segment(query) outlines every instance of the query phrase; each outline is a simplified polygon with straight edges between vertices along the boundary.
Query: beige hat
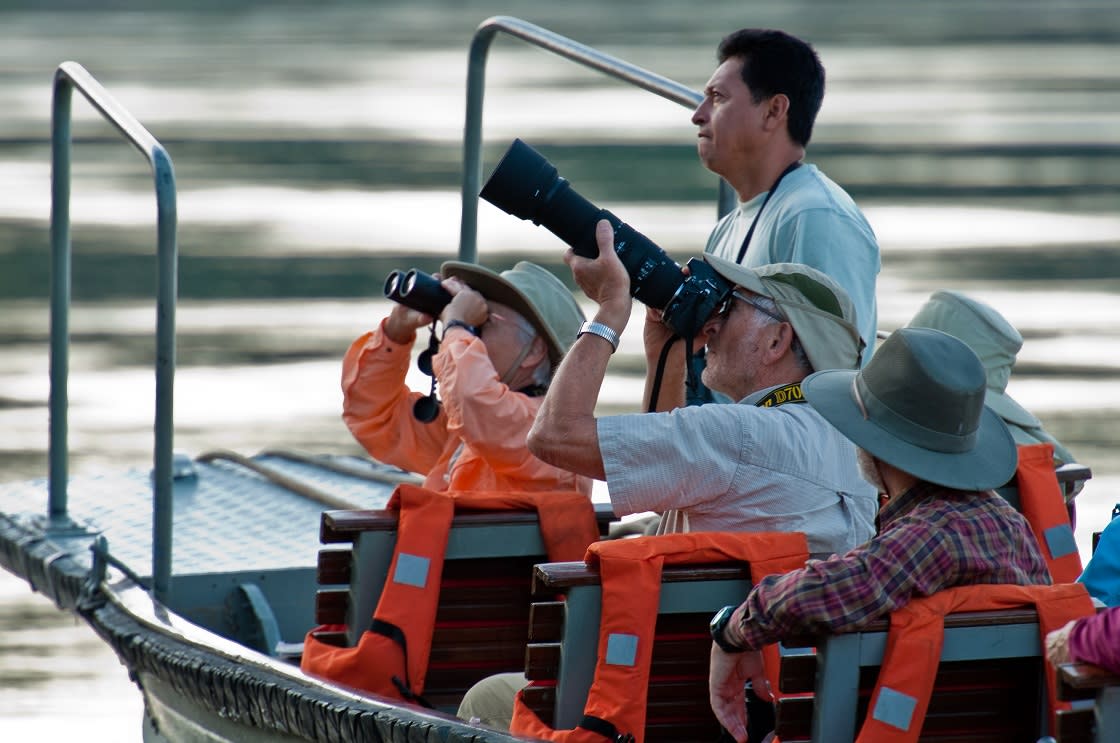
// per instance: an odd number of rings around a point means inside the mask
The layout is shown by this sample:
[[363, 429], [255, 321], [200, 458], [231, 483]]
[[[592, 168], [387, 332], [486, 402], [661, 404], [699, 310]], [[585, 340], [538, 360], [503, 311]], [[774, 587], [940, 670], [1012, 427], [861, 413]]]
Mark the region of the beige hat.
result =
[[525, 317], [545, 340], [549, 349], [549, 356], [554, 368], [573, 343], [585, 317], [569, 289], [553, 274], [539, 265], [525, 261], [518, 262], [514, 267], [498, 274], [480, 265], [455, 261], [449, 261], [442, 264], [440, 271], [442, 277], [457, 277], [486, 298], [509, 306]]
[[987, 376], [987, 391], [985, 403], [1003, 418], [1019, 426], [1040, 427], [1041, 423], [1036, 417], [1011, 398], [1005, 391], [1017, 354], [1023, 344], [1023, 337], [998, 311], [986, 304], [955, 291], [941, 290], [933, 293], [910, 321], [906, 327], [922, 327], [940, 330], [958, 338], [971, 348], [981, 360]]
[[806, 265], [794, 263], [777, 263], [750, 269], [714, 255], [705, 255], [705, 259], [724, 279], [774, 301], [789, 320], [814, 370], [859, 368], [861, 355], [864, 344], [858, 332], [854, 305], [846, 291], [825, 274]]

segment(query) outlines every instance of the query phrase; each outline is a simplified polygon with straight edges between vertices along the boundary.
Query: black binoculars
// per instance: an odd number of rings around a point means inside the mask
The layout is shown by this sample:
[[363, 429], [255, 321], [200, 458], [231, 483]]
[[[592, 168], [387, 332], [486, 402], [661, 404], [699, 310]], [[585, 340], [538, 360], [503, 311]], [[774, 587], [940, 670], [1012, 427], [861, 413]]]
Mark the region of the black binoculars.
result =
[[384, 293], [386, 297], [409, 308], [438, 318], [444, 308], [452, 300], [452, 295], [442, 287], [440, 280], [431, 275], [414, 268], [404, 272], [395, 269], [387, 276], [384, 286]]
[[[414, 268], [404, 272], [395, 269], [387, 276], [384, 286], [384, 296], [404, 306], [431, 316], [433, 320], [432, 328], [436, 327], [434, 322], [453, 297], [434, 276]], [[421, 422], [430, 423], [439, 415], [440, 403], [436, 394], [436, 381], [432, 366], [432, 358], [438, 352], [439, 344], [433, 332], [429, 339], [429, 347], [418, 356], [417, 363], [419, 369], [425, 374], [432, 377], [432, 385], [429, 395], [416, 399], [413, 408], [414, 417]]]

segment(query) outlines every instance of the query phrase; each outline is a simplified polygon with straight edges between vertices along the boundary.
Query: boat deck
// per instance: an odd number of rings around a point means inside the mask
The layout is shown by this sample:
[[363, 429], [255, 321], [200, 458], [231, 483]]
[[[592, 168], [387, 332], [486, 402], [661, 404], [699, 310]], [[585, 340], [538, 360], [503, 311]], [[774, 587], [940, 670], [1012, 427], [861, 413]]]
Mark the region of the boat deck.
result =
[[[176, 474], [173, 492], [173, 523], [172, 569], [175, 576], [274, 570], [313, 566], [319, 549], [320, 512], [332, 508], [383, 508], [395, 485], [393, 479], [411, 481], [405, 472], [355, 457], [305, 457], [284, 453], [266, 453], [246, 460], [206, 455], [188, 465], [194, 474]], [[76, 524], [107, 539], [110, 553], [142, 577], [150, 577], [152, 562], [152, 491], [149, 471], [136, 469], [117, 473], [72, 477], [68, 493], [68, 514]], [[48, 498], [46, 478], [0, 486], [0, 513], [15, 521], [45, 524]], [[288, 481], [307, 490], [297, 493]], [[270, 481], [270, 475], [290, 486]], [[76, 553], [71, 555], [81, 563], [83, 557]]]

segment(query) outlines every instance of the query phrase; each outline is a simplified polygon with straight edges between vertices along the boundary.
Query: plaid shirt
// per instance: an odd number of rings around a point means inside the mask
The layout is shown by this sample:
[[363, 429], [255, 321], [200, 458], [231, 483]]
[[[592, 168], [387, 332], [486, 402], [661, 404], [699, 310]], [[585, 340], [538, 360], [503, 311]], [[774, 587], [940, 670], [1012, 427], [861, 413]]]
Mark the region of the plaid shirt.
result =
[[879, 534], [866, 544], [826, 560], [810, 560], [803, 569], [763, 579], [751, 592], [728, 629], [727, 639], [736, 645], [756, 649], [792, 634], [856, 630], [908, 603], [912, 596], [927, 596], [953, 586], [975, 584], [1051, 584], [1051, 579], [1032, 532], [1024, 517], [995, 492], [957, 491], [922, 481], [881, 508]]

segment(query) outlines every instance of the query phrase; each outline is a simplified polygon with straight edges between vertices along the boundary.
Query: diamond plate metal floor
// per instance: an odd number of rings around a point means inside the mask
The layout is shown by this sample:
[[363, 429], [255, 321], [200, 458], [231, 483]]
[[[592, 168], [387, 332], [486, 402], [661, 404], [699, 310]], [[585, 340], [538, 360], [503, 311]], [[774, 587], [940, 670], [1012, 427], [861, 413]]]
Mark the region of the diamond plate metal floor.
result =
[[[268, 481], [266, 477], [231, 461], [217, 460], [209, 463], [195, 462], [196, 476], [174, 481], [172, 569], [175, 576], [314, 566], [319, 546], [320, 513], [330, 507]], [[152, 497], [149, 471], [129, 470], [118, 474], [71, 478], [67, 506], [71, 519], [106, 536], [111, 553], [141, 576], [151, 575]], [[395, 486], [392, 482], [376, 482], [333, 470], [310, 461], [292, 460], [279, 453], [252, 457], [252, 462], [361, 508], [382, 508]], [[47, 480], [42, 479], [0, 486], [0, 512], [13, 517], [47, 514]], [[328, 464], [343, 465], [356, 471], [400, 473], [393, 468], [350, 457], [323, 458]]]

